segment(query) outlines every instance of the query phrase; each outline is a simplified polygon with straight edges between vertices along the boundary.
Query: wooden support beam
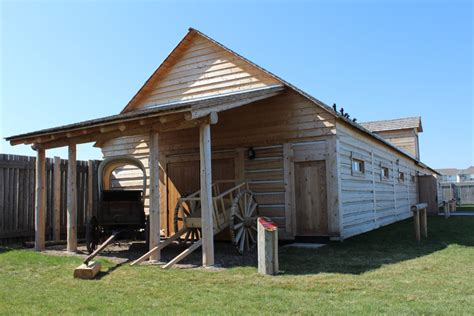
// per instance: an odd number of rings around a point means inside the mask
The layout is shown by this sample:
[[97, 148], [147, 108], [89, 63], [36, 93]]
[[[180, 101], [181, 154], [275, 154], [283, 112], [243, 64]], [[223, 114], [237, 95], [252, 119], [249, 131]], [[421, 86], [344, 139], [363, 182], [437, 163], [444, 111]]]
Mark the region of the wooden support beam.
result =
[[161, 132], [166, 132], [190, 128], [195, 128], [200, 126], [204, 124], [216, 124], [218, 121], [218, 114], [214, 112], [207, 116], [192, 120], [171, 121], [164, 124], [154, 124], [154, 129], [158, 130]]
[[449, 218], [450, 216], [450, 211], [449, 202], [445, 201], [443, 203], [444, 210], [444, 214], [445, 218]]
[[[261, 100], [269, 98], [278, 95], [281, 91], [276, 92], [263, 95], [227, 103], [217, 105], [213, 104], [212, 106], [208, 106], [194, 107], [190, 112], [185, 115], [186, 119], [190, 120], [202, 117], [209, 115], [214, 112], [220, 112], [232, 109]], [[281, 86], [281, 90], [285, 89]]]
[[164, 124], [167, 123], [174, 121], [175, 121], [183, 119], [183, 114], [181, 113], [177, 114], [163, 116], [160, 116], [159, 119], [160, 123]]
[[61, 211], [60, 207], [61, 197], [61, 158], [57, 156], [54, 157], [53, 176], [53, 212], [52, 216], [53, 236], [53, 240], [57, 242], [60, 240], [60, 215]]
[[76, 144], [70, 144], [68, 148], [68, 168], [67, 183], [68, 181], [67, 190], [67, 252], [77, 252], [77, 197], [76, 178], [77, 174], [76, 157]]
[[93, 211], [94, 191], [94, 161], [89, 159], [88, 164], [88, 172], [87, 179], [88, 183], [87, 204], [87, 211], [86, 218], [87, 222], [90, 220], [93, 215]]
[[257, 221], [257, 231], [258, 235], [257, 238], [258, 246], [257, 244], [258, 258], [258, 273], [265, 275], [275, 275], [279, 273], [278, 250], [278, 228], [272, 221], [267, 218], [263, 218], [259, 217]]
[[50, 148], [55, 148], [59, 147], [68, 146], [69, 143], [73, 142], [77, 144], [92, 142], [97, 142], [106, 141], [115, 138], [123, 136], [130, 136], [135, 135], [146, 134], [151, 130], [150, 126], [140, 126], [138, 122], [135, 125], [127, 126], [125, 131], [120, 131], [118, 127], [112, 130], [107, 132], [101, 133], [99, 129], [91, 131], [86, 135], [80, 135], [75, 137], [69, 138], [63, 137], [50, 142], [42, 143], [42, 146], [47, 149]]
[[37, 148], [36, 171], [36, 184], [35, 207], [35, 250], [40, 251], [45, 250], [45, 227], [46, 225], [45, 220], [46, 198], [46, 163], [45, 152], [44, 148]]
[[[150, 150], [149, 161], [150, 184], [149, 211], [149, 250], [159, 246], [160, 240], [160, 187], [159, 189], [160, 183], [159, 174], [160, 170], [159, 163], [159, 134], [156, 132], [150, 132], [149, 145]], [[156, 250], [150, 257], [150, 261], [160, 261], [160, 250]]]
[[427, 238], [428, 237], [428, 233], [427, 214], [427, 208], [424, 208], [420, 210], [420, 227], [423, 237]]
[[172, 115], [169, 119], [162, 119], [167, 123], [162, 123], [158, 117], [147, 118], [134, 121], [127, 122], [99, 127], [94, 127], [66, 132], [58, 133], [54, 135], [47, 135], [39, 137], [23, 139], [18, 141], [14, 140], [10, 141], [11, 145], [22, 144], [29, 144], [33, 143], [41, 146], [45, 149], [67, 146], [71, 143], [78, 144], [90, 142], [103, 142], [117, 137], [139, 135], [147, 134], [151, 131], [166, 132], [189, 128], [193, 128], [198, 127], [202, 124], [216, 124], [218, 120], [218, 116], [216, 112], [211, 112], [203, 116], [196, 119], [188, 120], [183, 119], [183, 114]]
[[212, 216], [213, 212], [212, 183], [211, 132], [210, 124], [203, 124], [200, 128], [200, 159], [201, 205], [202, 244], [202, 258], [203, 266], [214, 266], [213, 220]]
[[118, 126], [114, 125], [110, 126], [105, 126], [100, 128], [100, 133], [106, 133], [117, 130], [118, 128]]
[[427, 212], [428, 204], [426, 203], [420, 203], [422, 204], [413, 205], [411, 208], [414, 218], [414, 222], [415, 236], [417, 241], [420, 242], [421, 240], [421, 233], [426, 238], [428, 234], [427, 221]]
[[88, 132], [88, 130], [84, 129], [83, 130], [79, 130], [75, 131], [67, 132], [66, 135], [67, 138], [71, 138], [83, 135], [86, 135]]
[[420, 223], [420, 213], [418, 209], [412, 207], [412, 210], [414, 219], [414, 223], [415, 237], [418, 242], [422, 241], [421, 240]]

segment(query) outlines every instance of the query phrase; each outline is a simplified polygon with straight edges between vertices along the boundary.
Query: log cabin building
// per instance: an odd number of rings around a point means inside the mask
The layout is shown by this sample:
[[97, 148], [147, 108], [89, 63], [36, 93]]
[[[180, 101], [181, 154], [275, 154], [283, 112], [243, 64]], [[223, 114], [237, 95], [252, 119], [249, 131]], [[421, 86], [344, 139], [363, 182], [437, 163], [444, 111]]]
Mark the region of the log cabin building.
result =
[[[191, 29], [119, 114], [112, 116], [10, 137], [11, 144], [33, 144], [37, 151], [37, 249], [44, 249], [44, 210], [41, 186], [45, 149], [69, 145], [70, 160], [75, 160], [75, 145], [92, 141], [102, 150], [104, 158], [119, 156], [134, 157], [142, 162], [147, 176], [146, 212], [150, 214], [150, 247], [159, 243], [158, 233], [163, 237], [173, 234], [173, 213], [177, 198], [200, 189], [202, 207], [212, 208], [211, 181], [230, 179], [246, 179], [259, 205], [259, 214], [270, 217], [278, 225], [280, 239], [293, 239], [300, 236], [327, 236], [334, 240], [341, 240], [410, 217], [410, 206], [419, 202], [418, 177], [424, 175], [437, 175], [436, 171], [420, 162], [417, 135], [422, 130], [420, 119], [396, 130], [377, 129], [376, 124], [357, 124], [315, 98], [246, 59], [195, 29]], [[139, 188], [142, 184], [142, 171], [134, 165], [124, 165], [110, 172], [110, 188]], [[203, 265], [213, 265], [212, 216], [203, 209]], [[68, 249], [75, 250], [74, 205], [69, 205]], [[394, 141], [407, 130], [416, 144]], [[74, 197], [73, 189], [68, 189], [68, 194]]]

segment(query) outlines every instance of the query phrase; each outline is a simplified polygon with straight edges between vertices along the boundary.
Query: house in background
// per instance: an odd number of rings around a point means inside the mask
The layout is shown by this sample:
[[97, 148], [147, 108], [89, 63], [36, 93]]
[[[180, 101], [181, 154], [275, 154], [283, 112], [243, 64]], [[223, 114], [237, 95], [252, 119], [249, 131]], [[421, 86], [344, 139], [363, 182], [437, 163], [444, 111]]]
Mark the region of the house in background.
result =
[[459, 182], [459, 178], [458, 173], [459, 173], [459, 169], [453, 168], [447, 168], [443, 169], [437, 169], [437, 170], [441, 175], [439, 178], [441, 182], [453, 182], [451, 183]]
[[458, 175], [460, 183], [461, 182], [463, 182], [474, 181], [474, 166], [471, 166], [466, 169], [459, 171]]
[[424, 131], [423, 130], [420, 117], [409, 117], [407, 118], [402, 118], [361, 123], [362, 126], [367, 129], [380, 136], [397, 147], [416, 158], [416, 159], [420, 159], [419, 139], [418, 134]]
[[440, 179], [441, 182], [459, 183], [464, 182], [474, 181], [474, 166], [471, 166], [466, 169], [447, 168], [441, 169], [437, 169], [437, 171], [441, 174]]

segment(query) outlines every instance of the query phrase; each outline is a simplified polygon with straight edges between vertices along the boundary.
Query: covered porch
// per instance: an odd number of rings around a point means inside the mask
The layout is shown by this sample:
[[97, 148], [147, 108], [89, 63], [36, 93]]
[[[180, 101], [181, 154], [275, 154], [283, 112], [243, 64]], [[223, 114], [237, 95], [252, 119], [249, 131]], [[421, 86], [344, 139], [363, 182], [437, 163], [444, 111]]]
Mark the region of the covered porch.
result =
[[[214, 227], [213, 212], [214, 208], [212, 180], [211, 125], [218, 124], [219, 113], [278, 95], [285, 89], [279, 85], [245, 92], [234, 93], [189, 101], [182, 101], [159, 105], [116, 115], [10, 137], [6, 138], [12, 145], [23, 144], [31, 144], [36, 153], [35, 236], [35, 249], [41, 251], [45, 249], [45, 209], [46, 205], [45, 174], [46, 153], [49, 148], [68, 147], [67, 218], [67, 252], [77, 252], [77, 204], [76, 179], [76, 144], [95, 142], [103, 143], [121, 137], [147, 135], [149, 148], [148, 161], [149, 171], [147, 188], [149, 192], [149, 250], [160, 248], [161, 207], [160, 186], [160, 135], [193, 128], [199, 129], [199, 167], [200, 191], [199, 200], [202, 212], [200, 218], [202, 249], [202, 266], [214, 266]], [[161, 261], [160, 250], [154, 250], [148, 258], [153, 261]]]

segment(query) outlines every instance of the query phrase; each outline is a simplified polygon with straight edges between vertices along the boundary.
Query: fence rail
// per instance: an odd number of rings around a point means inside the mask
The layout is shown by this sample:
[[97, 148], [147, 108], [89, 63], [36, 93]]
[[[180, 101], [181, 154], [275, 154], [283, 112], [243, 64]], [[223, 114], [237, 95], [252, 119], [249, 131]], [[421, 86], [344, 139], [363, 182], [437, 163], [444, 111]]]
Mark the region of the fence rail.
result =
[[442, 183], [441, 186], [443, 194], [443, 200], [449, 200], [453, 199], [456, 200], [457, 204], [461, 206], [464, 205], [470, 205], [474, 204], [474, 182], [468, 182], [462, 183]]
[[[34, 235], [35, 191], [35, 157], [4, 154], [0, 154], [0, 243], [6, 243], [13, 240], [30, 240]], [[58, 240], [66, 234], [66, 201], [67, 169], [68, 161], [57, 158], [46, 158], [46, 240]], [[83, 234], [88, 217], [96, 212], [98, 198], [97, 193], [97, 172], [99, 161], [95, 160], [88, 161], [77, 161], [77, 217], [78, 233]], [[58, 198], [54, 196], [55, 182], [59, 182]], [[59, 172], [54, 172], [55, 168], [59, 168]], [[93, 187], [89, 190], [90, 182]]]

